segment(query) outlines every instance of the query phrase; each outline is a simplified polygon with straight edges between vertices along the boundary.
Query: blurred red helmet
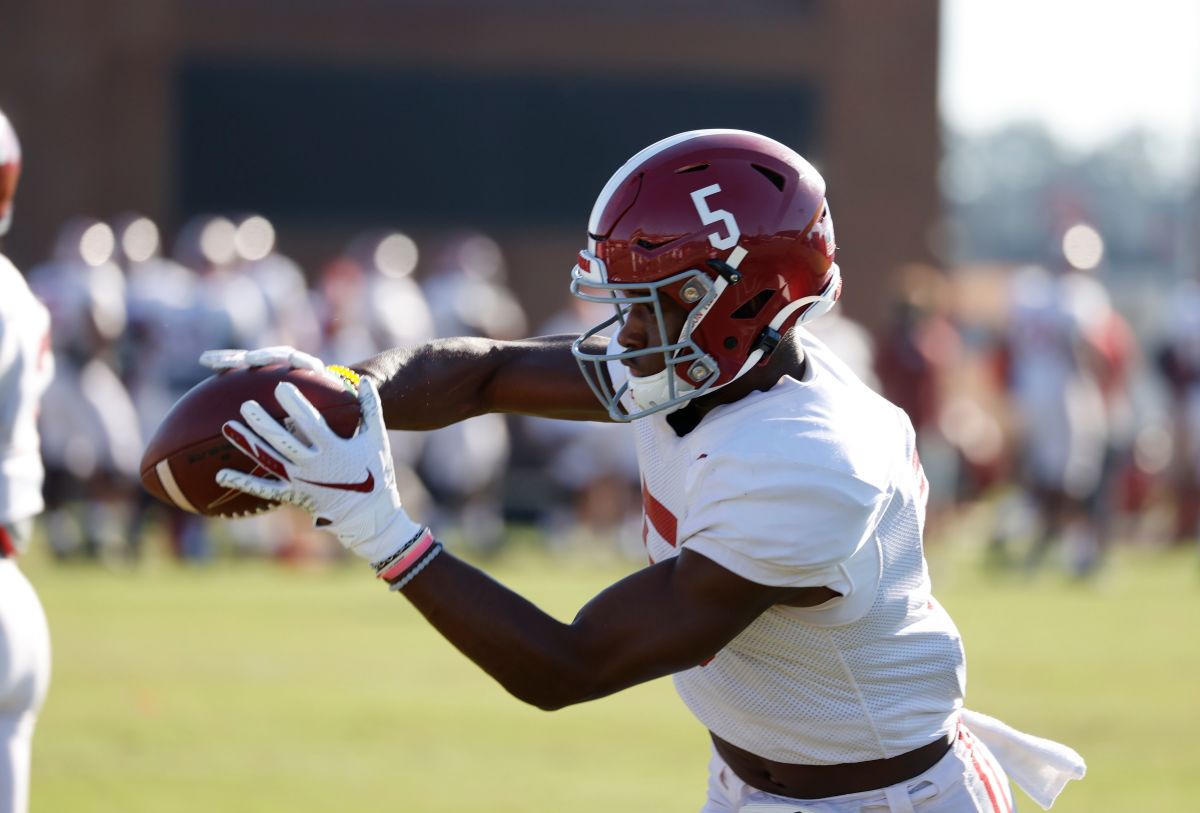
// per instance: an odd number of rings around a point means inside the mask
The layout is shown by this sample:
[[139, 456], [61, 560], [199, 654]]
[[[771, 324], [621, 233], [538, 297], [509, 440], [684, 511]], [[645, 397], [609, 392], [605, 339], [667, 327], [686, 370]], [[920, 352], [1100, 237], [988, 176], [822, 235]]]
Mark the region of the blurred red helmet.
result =
[[13, 206], [21, 165], [21, 156], [20, 145], [15, 132], [4, 113], [0, 110], [0, 235], [7, 233], [11, 224]]
[[[573, 273], [572, 291], [590, 301], [619, 302], [617, 316], [587, 332], [576, 344], [576, 355], [587, 378], [614, 418], [626, 420], [681, 406], [690, 399], [738, 379], [773, 350], [781, 335], [796, 324], [828, 312], [841, 293], [840, 274], [834, 260], [834, 233], [821, 175], [792, 149], [764, 136], [740, 130], [701, 130], [682, 133], [654, 144], [635, 155], [609, 180], [597, 199], [588, 225], [589, 241]], [[628, 355], [615, 346], [602, 356], [582, 352], [583, 341], [622, 320], [623, 307], [639, 302], [654, 303], [662, 333], [660, 297], [665, 295], [690, 311], [682, 336], [662, 338], [665, 344], [631, 353], [663, 352], [667, 365], [663, 374], [635, 379], [619, 392], [605, 392], [599, 367]], [[633, 391], [623, 411], [615, 406], [627, 388]]]

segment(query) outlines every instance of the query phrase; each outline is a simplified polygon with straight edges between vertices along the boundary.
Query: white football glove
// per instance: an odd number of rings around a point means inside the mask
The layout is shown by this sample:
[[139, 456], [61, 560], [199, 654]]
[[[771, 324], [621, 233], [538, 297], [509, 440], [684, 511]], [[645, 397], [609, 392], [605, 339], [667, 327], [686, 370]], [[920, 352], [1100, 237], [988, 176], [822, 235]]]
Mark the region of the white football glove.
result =
[[263, 499], [299, 505], [313, 516], [315, 525], [333, 533], [344, 547], [372, 564], [381, 578], [401, 587], [442, 549], [427, 529], [414, 522], [401, 505], [378, 391], [370, 380], [364, 379], [357, 388], [362, 419], [355, 435], [347, 440], [335, 434], [314, 406], [289, 382], [280, 382], [274, 395], [293, 423], [293, 432], [271, 417], [257, 401], [244, 401], [240, 411], [247, 424], [234, 420], [224, 423], [223, 433], [233, 445], [277, 478], [260, 477], [224, 468], [216, 474], [216, 483]]
[[238, 349], [217, 349], [204, 351], [199, 358], [200, 365], [216, 371], [279, 364], [285, 364], [294, 368], [311, 370], [317, 372], [325, 372], [326, 366], [320, 359], [289, 346], [280, 345], [252, 350]]
[[208, 369], [218, 372], [279, 364], [320, 373], [331, 381], [353, 391], [359, 382], [360, 376], [354, 371], [342, 365], [327, 365], [319, 358], [286, 345], [279, 345], [252, 350], [238, 349], [216, 349], [204, 351], [199, 358], [199, 363]]

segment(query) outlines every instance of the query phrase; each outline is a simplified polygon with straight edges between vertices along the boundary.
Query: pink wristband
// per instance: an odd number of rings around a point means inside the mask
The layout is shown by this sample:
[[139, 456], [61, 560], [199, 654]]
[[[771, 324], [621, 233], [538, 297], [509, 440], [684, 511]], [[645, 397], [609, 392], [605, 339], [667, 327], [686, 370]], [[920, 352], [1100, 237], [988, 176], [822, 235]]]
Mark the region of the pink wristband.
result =
[[392, 582], [399, 578], [425, 555], [436, 542], [432, 533], [427, 527], [418, 537], [404, 548], [399, 557], [377, 572], [377, 576], [385, 581]]

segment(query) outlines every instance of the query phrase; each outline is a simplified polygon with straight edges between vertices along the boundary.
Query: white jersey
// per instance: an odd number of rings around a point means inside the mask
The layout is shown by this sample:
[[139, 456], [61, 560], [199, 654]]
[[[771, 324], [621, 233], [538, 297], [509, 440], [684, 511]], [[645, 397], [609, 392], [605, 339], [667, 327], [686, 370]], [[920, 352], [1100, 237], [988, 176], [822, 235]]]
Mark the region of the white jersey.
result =
[[[772, 607], [708, 662], [675, 675], [676, 690], [698, 719], [722, 739], [762, 757], [792, 764], [841, 764], [891, 757], [925, 745], [952, 730], [965, 688], [965, 660], [959, 634], [948, 614], [933, 600], [921, 541], [927, 486], [916, 452], [914, 431], [904, 412], [870, 390], [814, 336], [799, 328], [794, 331], [808, 356], [804, 381], [785, 377], [776, 386], [714, 409], [688, 434], [679, 438], [661, 414], [634, 421], [643, 480], [644, 540], [652, 563], [674, 556], [685, 546], [752, 582], [782, 586], [829, 586], [843, 595], [816, 608]], [[626, 374], [614, 364], [609, 369], [618, 387]]]
[[34, 297], [22, 276], [7, 258], [0, 254], [0, 525], [17, 522], [40, 513], [43, 508], [42, 488], [44, 472], [40, 453], [37, 420], [38, 403], [54, 372], [49, 337], [50, 318], [46, 308]]

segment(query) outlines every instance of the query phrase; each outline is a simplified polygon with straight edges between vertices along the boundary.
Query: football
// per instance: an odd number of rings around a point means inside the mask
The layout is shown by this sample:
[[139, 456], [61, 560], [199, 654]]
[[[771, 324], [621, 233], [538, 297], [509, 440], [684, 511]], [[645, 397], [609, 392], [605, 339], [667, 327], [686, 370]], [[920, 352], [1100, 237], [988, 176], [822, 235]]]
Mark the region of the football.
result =
[[222, 425], [230, 419], [241, 419], [239, 409], [244, 400], [257, 400], [271, 416], [281, 419], [286, 415], [274, 396], [276, 385], [285, 380], [294, 384], [325, 418], [333, 431], [345, 438], [354, 435], [361, 413], [355, 395], [335, 381], [316, 372], [275, 365], [224, 371], [208, 378], [184, 394], [165, 417], [145, 449], [140, 466], [141, 481], [146, 490], [160, 501], [187, 511], [208, 516], [237, 517], [261, 513], [279, 505], [216, 484], [214, 477], [222, 467], [268, 477], [267, 471], [234, 448], [221, 433]]

